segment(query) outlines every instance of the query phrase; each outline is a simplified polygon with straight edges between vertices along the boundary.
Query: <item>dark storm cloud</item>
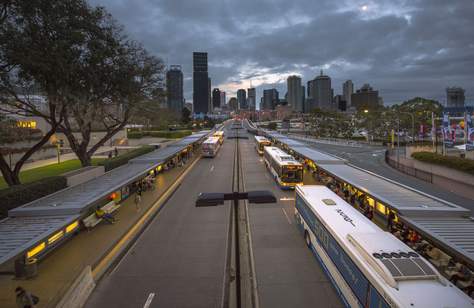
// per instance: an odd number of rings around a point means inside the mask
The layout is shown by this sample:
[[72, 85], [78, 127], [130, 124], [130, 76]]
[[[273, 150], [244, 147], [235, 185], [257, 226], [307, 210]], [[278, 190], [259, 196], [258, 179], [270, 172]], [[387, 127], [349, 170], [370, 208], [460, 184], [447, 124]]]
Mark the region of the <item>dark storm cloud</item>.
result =
[[253, 0], [161, 0], [93, 0], [92, 4], [105, 6], [119, 22], [123, 24], [130, 37], [141, 42], [152, 52], [161, 57], [169, 64], [182, 64], [185, 75], [185, 95], [188, 100], [192, 100], [192, 51], [208, 51], [212, 84], [232, 93], [238, 86], [247, 87], [250, 79], [258, 86], [258, 94], [265, 87], [276, 85], [283, 96], [286, 90], [285, 79], [288, 74], [296, 73], [303, 76], [304, 83], [318, 74], [321, 68], [332, 77], [334, 91], [340, 94], [342, 81], [352, 79], [358, 88], [364, 83], [369, 83], [380, 91], [386, 103], [394, 103], [416, 96], [423, 96], [445, 101], [445, 86], [459, 85], [465, 88], [468, 101], [474, 101], [474, 5], [472, 0], [353, 1]]

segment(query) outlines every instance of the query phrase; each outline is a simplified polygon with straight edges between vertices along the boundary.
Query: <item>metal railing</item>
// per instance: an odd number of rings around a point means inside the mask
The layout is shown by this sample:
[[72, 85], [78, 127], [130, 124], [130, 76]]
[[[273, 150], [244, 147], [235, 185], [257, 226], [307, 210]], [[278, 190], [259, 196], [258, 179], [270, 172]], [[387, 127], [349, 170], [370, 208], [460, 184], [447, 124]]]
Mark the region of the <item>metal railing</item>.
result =
[[433, 174], [430, 172], [424, 171], [413, 167], [407, 166], [399, 162], [396, 158], [392, 157], [393, 152], [389, 150], [386, 150], [385, 155], [385, 162], [392, 167], [404, 173], [415, 177], [427, 182], [432, 183], [433, 183]]

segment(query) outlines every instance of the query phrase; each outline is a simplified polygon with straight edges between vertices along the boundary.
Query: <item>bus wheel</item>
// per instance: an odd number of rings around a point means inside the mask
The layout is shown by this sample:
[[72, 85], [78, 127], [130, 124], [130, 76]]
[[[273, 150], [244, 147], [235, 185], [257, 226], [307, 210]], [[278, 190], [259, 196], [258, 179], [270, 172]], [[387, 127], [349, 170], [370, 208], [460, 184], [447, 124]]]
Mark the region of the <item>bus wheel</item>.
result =
[[307, 230], [305, 230], [304, 233], [304, 237], [307, 247], [310, 248], [311, 246], [311, 241], [310, 236]]

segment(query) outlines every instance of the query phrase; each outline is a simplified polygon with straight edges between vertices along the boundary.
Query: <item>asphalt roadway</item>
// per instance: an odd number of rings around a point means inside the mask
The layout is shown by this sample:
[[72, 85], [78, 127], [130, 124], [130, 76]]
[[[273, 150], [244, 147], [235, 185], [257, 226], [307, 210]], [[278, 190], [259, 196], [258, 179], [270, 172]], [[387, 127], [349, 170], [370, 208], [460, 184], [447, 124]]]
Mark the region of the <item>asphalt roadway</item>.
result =
[[391, 167], [385, 163], [385, 147], [377, 146], [350, 147], [350, 146], [326, 144], [320, 143], [308, 143], [309, 146], [321, 151], [329, 153], [345, 159], [350, 163], [354, 165], [400, 183], [411, 187], [415, 189], [448, 201], [469, 209], [474, 213], [474, 203], [472, 199], [466, 198], [458, 195], [453, 192], [401, 172]]
[[[263, 158], [259, 156], [254, 147], [253, 135], [250, 135], [248, 140], [240, 141], [243, 165], [244, 185], [247, 190], [271, 190], [277, 198], [277, 204], [249, 204], [249, 218], [250, 222], [260, 307], [266, 308], [291, 307], [344, 307], [331, 283], [306, 245], [303, 237], [295, 225], [294, 216], [294, 191], [283, 191], [278, 187], [263, 163]], [[305, 174], [305, 184], [314, 184], [314, 180], [309, 174]]]
[[[86, 307], [222, 307], [230, 211], [230, 204], [215, 207], [195, 208], [195, 199], [200, 192], [214, 192], [231, 191], [234, 141], [228, 139], [214, 159], [201, 159], [189, 173], [182, 184], [124, 257], [102, 279], [87, 302]], [[257, 281], [258, 298], [261, 307], [338, 307], [343, 306], [332, 286], [308, 248], [293, 221], [294, 205], [294, 191], [281, 191], [270, 176], [254, 148], [252, 136], [248, 135], [249, 140], [240, 140], [245, 187], [249, 190], [267, 189], [273, 191], [279, 201], [275, 204], [249, 205], [249, 212]]]
[[163, 209], [143, 233], [134, 245], [121, 260], [100, 282], [87, 302], [86, 307], [144, 307], [147, 301], [151, 301], [149, 307], [221, 307], [222, 298], [230, 212], [229, 204], [213, 207], [195, 208], [195, 200], [200, 192], [219, 192], [232, 190], [232, 181], [234, 142], [227, 139], [215, 159], [200, 159], [177, 190], [167, 202]]

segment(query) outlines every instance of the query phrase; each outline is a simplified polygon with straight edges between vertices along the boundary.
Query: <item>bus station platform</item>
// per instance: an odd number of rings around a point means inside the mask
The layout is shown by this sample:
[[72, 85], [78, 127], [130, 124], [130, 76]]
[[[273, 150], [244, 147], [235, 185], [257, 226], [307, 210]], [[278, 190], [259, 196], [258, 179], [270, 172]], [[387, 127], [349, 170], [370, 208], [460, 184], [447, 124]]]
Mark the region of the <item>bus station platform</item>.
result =
[[[310, 167], [317, 173], [321, 172], [335, 179], [346, 188], [359, 194], [362, 193], [367, 196], [369, 203], [374, 209], [374, 214], [386, 224], [390, 212], [395, 213], [397, 218], [405, 225], [417, 232], [431, 245], [440, 249], [456, 260], [464, 263], [474, 270], [474, 221], [469, 210], [461, 206], [414, 189], [352, 165], [341, 159], [317, 150], [300, 140], [295, 140], [285, 135], [271, 131], [258, 131], [297, 157], [310, 162]], [[329, 159], [324, 159], [327, 156], [333, 157]]]
[[[142, 161], [139, 158], [135, 161], [114, 169], [101, 176], [79, 185], [73, 186], [34, 201], [9, 211], [9, 216], [0, 221], [0, 273], [10, 273], [14, 272], [18, 275], [18, 264], [25, 264], [31, 261], [41, 260], [65, 243], [72, 237], [84, 229], [83, 219], [94, 214], [95, 208], [114, 202], [116, 208], [122, 207], [126, 203], [133, 201], [129, 197], [137, 183], [152, 174], [155, 178], [156, 184], [160, 184], [160, 179], [175, 169], [171, 167], [180, 166], [193, 158], [192, 154], [209, 132], [201, 132], [182, 139], [165, 147], [144, 155], [148, 157]], [[163, 173], [164, 169], [171, 171]], [[116, 212], [123, 212], [122, 208]]]

